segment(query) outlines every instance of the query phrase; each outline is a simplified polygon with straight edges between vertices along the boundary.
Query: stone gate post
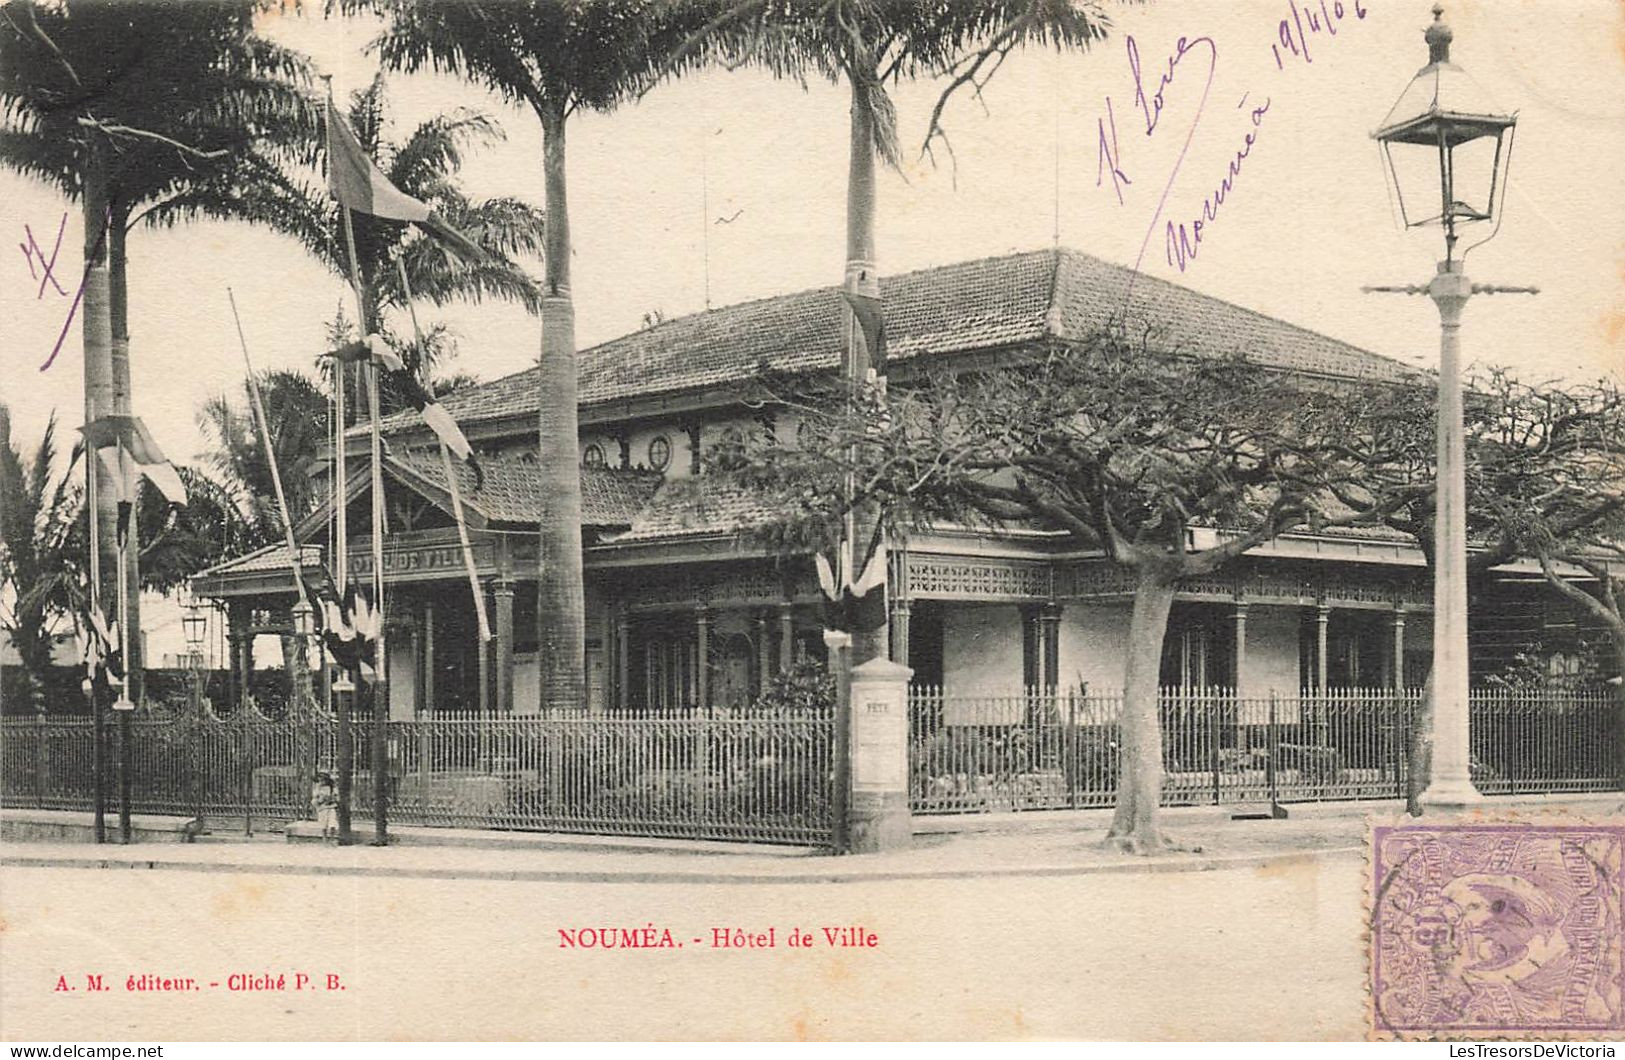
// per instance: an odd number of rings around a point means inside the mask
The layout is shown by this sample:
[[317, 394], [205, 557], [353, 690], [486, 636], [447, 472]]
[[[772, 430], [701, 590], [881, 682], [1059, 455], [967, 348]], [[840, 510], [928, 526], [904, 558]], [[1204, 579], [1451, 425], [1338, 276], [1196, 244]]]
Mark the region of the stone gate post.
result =
[[851, 669], [849, 744], [851, 751], [850, 787], [847, 801], [848, 839], [853, 854], [906, 848], [911, 842], [908, 778], [908, 742], [909, 728], [907, 688], [913, 672], [909, 667], [878, 657]]

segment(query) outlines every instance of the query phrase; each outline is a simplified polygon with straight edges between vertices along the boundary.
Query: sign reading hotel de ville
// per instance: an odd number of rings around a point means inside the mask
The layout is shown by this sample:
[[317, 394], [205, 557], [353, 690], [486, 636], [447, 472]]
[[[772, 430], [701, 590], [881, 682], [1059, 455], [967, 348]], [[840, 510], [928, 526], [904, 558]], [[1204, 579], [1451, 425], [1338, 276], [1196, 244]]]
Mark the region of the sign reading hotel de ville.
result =
[[[0, 708], [0, 1037], [57, 1055], [194, 1056], [182, 1042], [341, 1041], [312, 1055], [396, 1056], [401, 1041], [956, 1040], [1435, 1042], [1440, 1057], [1614, 1058], [1625, 1041], [1625, 560], [1625, 278], [1625, 8], [1615, 0], [1195, 0], [893, 3], [741, 0], [307, 3], [10, 0], [0, 26]], [[874, 621], [843, 633], [821, 604], [823, 586], [871, 585]]]

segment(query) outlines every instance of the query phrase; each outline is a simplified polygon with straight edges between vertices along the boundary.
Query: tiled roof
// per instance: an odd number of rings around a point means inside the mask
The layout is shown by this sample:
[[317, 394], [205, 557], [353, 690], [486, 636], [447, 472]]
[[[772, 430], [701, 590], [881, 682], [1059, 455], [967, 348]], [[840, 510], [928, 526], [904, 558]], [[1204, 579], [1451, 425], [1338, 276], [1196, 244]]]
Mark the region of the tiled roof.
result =
[[654, 495], [637, 515], [627, 532], [614, 538], [615, 543], [625, 543], [743, 532], [766, 522], [771, 510], [767, 503], [734, 484], [706, 477], [668, 480]]
[[[242, 574], [290, 569], [289, 550], [284, 542], [268, 546], [234, 559], [228, 560], [200, 572], [193, 577], [207, 577], [229, 573]], [[322, 563], [322, 549], [316, 545], [301, 545], [300, 550], [300, 560], [302, 567], [314, 568]]]
[[[881, 278], [889, 355], [893, 360], [1001, 347], [1048, 337], [1078, 340], [1105, 323], [1122, 308], [1125, 293], [1133, 294], [1132, 314], [1157, 329], [1164, 342], [1185, 352], [1215, 356], [1244, 351], [1261, 364], [1337, 376], [1400, 379], [1415, 373], [1398, 362], [1235, 305], [1073, 250], [1045, 250], [969, 261]], [[780, 372], [832, 368], [839, 363], [841, 300], [837, 287], [824, 287], [724, 307], [671, 320], [579, 352], [579, 398], [582, 405], [721, 384], [752, 375], [765, 366]], [[442, 404], [463, 424], [536, 411], [535, 368], [445, 396]], [[407, 413], [386, 420], [389, 430], [413, 424], [416, 415]]]
[[[534, 525], [539, 517], [542, 479], [536, 465], [520, 460], [489, 458], [480, 460], [485, 480], [476, 492], [474, 470], [458, 461], [457, 470], [463, 505], [494, 522]], [[659, 486], [662, 477], [654, 472], [581, 467], [583, 524], [592, 527], [628, 527]], [[434, 489], [444, 491], [447, 485], [440, 459], [425, 453], [409, 452], [388, 458], [410, 475], [418, 476]]]

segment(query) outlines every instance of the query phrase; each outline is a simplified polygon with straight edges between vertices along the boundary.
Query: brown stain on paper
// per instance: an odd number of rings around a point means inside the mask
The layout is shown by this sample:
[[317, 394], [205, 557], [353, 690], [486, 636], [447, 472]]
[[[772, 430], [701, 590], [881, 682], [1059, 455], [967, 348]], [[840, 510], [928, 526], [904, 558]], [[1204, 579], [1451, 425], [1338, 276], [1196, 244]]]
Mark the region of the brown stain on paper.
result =
[[256, 912], [265, 905], [269, 888], [265, 885], [239, 880], [214, 896], [210, 904], [211, 912], [217, 919], [228, 920], [247, 917]]

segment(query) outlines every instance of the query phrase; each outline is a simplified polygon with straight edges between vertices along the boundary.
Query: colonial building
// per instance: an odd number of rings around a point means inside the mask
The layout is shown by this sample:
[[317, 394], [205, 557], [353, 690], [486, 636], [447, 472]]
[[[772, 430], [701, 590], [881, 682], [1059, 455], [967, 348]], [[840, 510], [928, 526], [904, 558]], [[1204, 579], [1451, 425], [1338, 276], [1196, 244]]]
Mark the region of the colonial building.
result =
[[[764, 299], [662, 322], [580, 353], [580, 442], [587, 611], [587, 699], [590, 710], [745, 704], [772, 673], [802, 656], [822, 657], [818, 597], [810, 562], [770, 555], [747, 531], [760, 514], [755, 502], [706, 477], [705, 454], [727, 431], [768, 429], [794, 444], [798, 423], [745, 408], [738, 385], [760, 371], [821, 372], [839, 364], [841, 298], [832, 286]], [[1171, 620], [1163, 682], [1295, 695], [1303, 688], [1416, 685], [1426, 671], [1431, 643], [1431, 581], [1421, 555], [1408, 540], [1375, 530], [1292, 535], [1255, 550], [1224, 573], [1185, 584]], [[991, 532], [944, 527], [895, 546], [891, 559], [892, 645], [920, 681], [959, 695], [1043, 686], [1113, 689], [1121, 684], [1131, 584], [1121, 571], [1061, 533], [1030, 530]], [[919, 365], [984, 367], [1056, 340], [1084, 338], [1122, 304], [1131, 273], [1082, 253], [1050, 249], [911, 272], [882, 280], [892, 378], [902, 384]], [[385, 421], [387, 664], [393, 717], [472, 709], [479, 702], [472, 602], [434, 436], [409, 414]], [[539, 703], [535, 623], [539, 494], [535, 470], [536, 384], [533, 369], [453, 394], [443, 402], [483, 457], [483, 484], [465, 469], [460, 484], [478, 571], [496, 632], [489, 699], [497, 713], [534, 713]], [[1136, 310], [1183, 350], [1215, 356], [1242, 350], [1263, 365], [1325, 377], [1400, 379], [1409, 373], [1395, 361], [1143, 274], [1132, 278]], [[236, 672], [250, 673], [253, 633], [285, 628], [293, 590], [285, 550], [278, 545], [224, 564], [196, 577], [195, 592], [222, 601], [233, 619]], [[367, 441], [358, 429], [348, 445], [351, 529], [368, 527]], [[327, 561], [335, 520], [326, 506], [296, 528], [308, 564]], [[370, 546], [357, 536], [348, 549], [352, 577], [371, 577]]]

